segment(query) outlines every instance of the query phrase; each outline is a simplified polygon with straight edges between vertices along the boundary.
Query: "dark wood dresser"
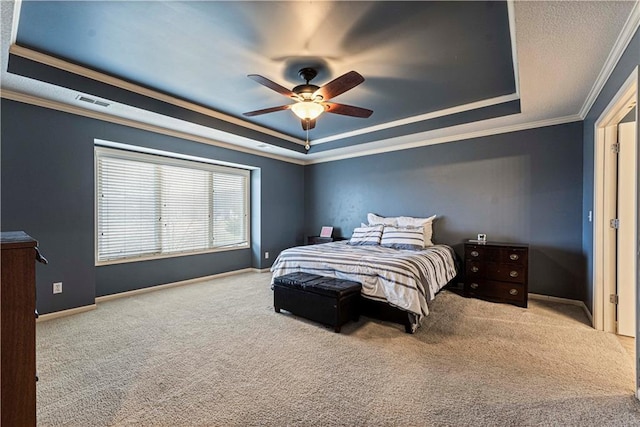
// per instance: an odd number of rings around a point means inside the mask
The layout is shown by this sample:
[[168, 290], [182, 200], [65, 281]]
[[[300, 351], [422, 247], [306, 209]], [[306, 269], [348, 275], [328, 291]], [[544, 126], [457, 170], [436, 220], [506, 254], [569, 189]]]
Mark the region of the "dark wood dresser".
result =
[[484, 243], [466, 242], [464, 246], [465, 256], [465, 271], [464, 292], [466, 296], [475, 297], [495, 302], [508, 303], [527, 308], [528, 299], [528, 245], [507, 243], [488, 242]]
[[35, 262], [38, 257], [45, 262], [37, 251], [37, 242], [25, 233], [19, 232], [0, 232], [1, 274], [0, 297], [0, 333], [1, 359], [0, 418], [2, 426], [36, 426], [36, 348], [35, 325], [36, 309]]

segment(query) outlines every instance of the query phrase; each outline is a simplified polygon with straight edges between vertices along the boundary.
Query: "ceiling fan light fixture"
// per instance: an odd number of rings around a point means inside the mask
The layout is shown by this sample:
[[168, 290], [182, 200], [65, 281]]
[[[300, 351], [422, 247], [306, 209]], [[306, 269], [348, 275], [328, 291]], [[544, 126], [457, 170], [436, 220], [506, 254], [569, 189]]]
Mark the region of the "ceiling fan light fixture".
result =
[[369, 118], [374, 111], [359, 107], [327, 101], [355, 87], [364, 81], [364, 77], [355, 71], [351, 71], [338, 77], [321, 87], [311, 84], [310, 81], [318, 74], [314, 68], [308, 67], [300, 70], [299, 75], [305, 80], [305, 84], [299, 85], [290, 90], [267, 78], [257, 74], [248, 74], [249, 78], [280, 94], [296, 101], [295, 103], [243, 113], [244, 116], [249, 117], [286, 110], [292, 110], [297, 117], [301, 119], [302, 129], [307, 132], [307, 141], [309, 130], [315, 128], [317, 118], [324, 112], [354, 117]]
[[310, 100], [306, 100], [301, 102], [296, 103], [291, 106], [291, 110], [293, 111], [296, 116], [303, 120], [314, 120], [321, 114], [326, 110], [323, 105], [314, 102]]

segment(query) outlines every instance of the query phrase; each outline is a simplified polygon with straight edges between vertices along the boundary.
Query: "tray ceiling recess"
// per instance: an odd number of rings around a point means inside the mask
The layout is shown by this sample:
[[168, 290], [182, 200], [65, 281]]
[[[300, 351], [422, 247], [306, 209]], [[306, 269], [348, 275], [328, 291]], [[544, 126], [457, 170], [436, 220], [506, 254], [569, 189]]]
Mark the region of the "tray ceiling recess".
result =
[[[545, 12], [548, 5], [500, 1], [455, 1], [221, 2], [217, 1], [153, 2], [118, 1], [94, 2], [27, 1], [14, 3], [12, 40], [2, 89], [19, 90], [31, 80], [72, 93], [68, 102], [82, 108], [100, 108], [106, 114], [121, 114], [125, 111], [140, 112], [140, 122], [164, 116], [168, 127], [180, 122], [223, 143], [270, 148], [298, 159], [312, 158], [400, 141], [414, 140], [414, 135], [440, 134], [456, 127], [521, 115], [520, 77], [530, 70], [518, 69], [515, 26], [519, 9], [531, 14]], [[320, 116], [306, 124], [288, 109], [301, 100], [284, 101], [283, 96], [301, 95], [291, 88], [318, 87], [311, 94], [331, 96], [319, 101], [324, 108]], [[568, 10], [547, 15], [555, 17], [580, 9], [594, 9], [590, 14], [604, 16], [606, 28], [626, 17], [634, 5], [615, 2], [610, 6], [573, 4], [582, 2], [550, 2]], [[308, 138], [310, 150], [304, 150]], [[269, 114], [255, 114], [266, 109]]]

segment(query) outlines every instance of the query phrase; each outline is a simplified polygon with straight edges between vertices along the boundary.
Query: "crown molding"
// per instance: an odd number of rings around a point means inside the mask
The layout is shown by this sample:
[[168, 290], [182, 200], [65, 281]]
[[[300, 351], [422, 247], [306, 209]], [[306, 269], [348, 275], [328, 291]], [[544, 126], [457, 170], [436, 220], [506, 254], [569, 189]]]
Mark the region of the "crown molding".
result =
[[22, 0], [13, 0], [13, 12], [11, 28], [10, 39], [10, 44], [14, 44], [17, 38], [18, 24], [21, 10]]
[[[234, 124], [301, 145], [305, 145], [306, 141], [255, 124], [178, 98], [158, 92], [88, 68], [15, 44], [11, 44], [9, 51], [11, 54], [55, 68], [151, 98]], [[519, 99], [517, 83], [518, 79], [516, 74], [516, 93], [501, 96], [406, 118], [327, 137], [312, 141], [312, 145], [328, 142], [395, 127], [481, 108]], [[512, 49], [515, 50], [515, 40], [512, 40]]]
[[[342, 154], [315, 159], [310, 159], [305, 162], [305, 165], [322, 163], [359, 157], [403, 150], [425, 146], [465, 140], [476, 138], [520, 131], [557, 125], [575, 122], [584, 120], [580, 116], [576, 115], [511, 125], [501, 127], [445, 136], [437, 138], [429, 139], [425, 134], [425, 139], [418, 141], [414, 141], [367, 150], [363, 150], [356, 153]], [[409, 137], [416, 137], [416, 135], [407, 135], [409, 136], [394, 138], [386, 141], [392, 142]]]
[[[227, 149], [282, 161], [293, 164], [304, 165], [323, 163], [384, 153], [431, 145], [458, 141], [525, 130], [574, 122], [584, 120], [580, 116], [576, 115], [524, 123], [452, 135], [430, 139], [424, 134], [424, 139], [362, 151], [356, 153], [340, 154], [314, 159], [306, 159], [302, 160], [260, 151], [195, 135], [185, 132], [165, 128], [82, 108], [56, 101], [49, 100], [18, 92], [2, 89], [0, 93], [0, 98], [6, 99], [108, 122], [169, 136], [220, 147]], [[414, 134], [385, 140], [391, 143], [404, 139], [420, 137], [422, 134]]]
[[33, 61], [106, 84], [180, 107], [192, 111], [266, 134], [300, 145], [304, 145], [306, 141], [255, 124], [202, 106], [197, 104], [137, 85], [115, 77], [75, 64], [70, 63], [60, 59], [16, 44], [12, 44], [9, 49], [9, 53]]
[[445, 109], [393, 121], [351, 131], [312, 141], [312, 145], [324, 143], [356, 136], [418, 122], [451, 115], [500, 104], [520, 99], [516, 93], [502, 96], [474, 102]]
[[583, 105], [578, 114], [583, 121], [586, 117], [613, 71], [640, 25], [640, 2], [636, 1], [634, 6], [603, 66]]
[[9, 90], [3, 89], [0, 92], [0, 98], [6, 99], [85, 117], [130, 127], [160, 134], [215, 146], [231, 150], [301, 165], [305, 164], [305, 161], [256, 150], [229, 143], [191, 134], [187, 132], [179, 131], [155, 125], [143, 123], [135, 120], [114, 116], [110, 114], [89, 110], [61, 102], [49, 100], [26, 94]]
[[515, 12], [515, 8], [514, 4], [515, 0], [508, 0], [507, 3], [510, 33], [512, 53], [512, 63], [514, 75], [515, 85], [515, 94], [518, 99], [520, 96], [520, 92], [519, 73], [517, 49], [516, 32]]

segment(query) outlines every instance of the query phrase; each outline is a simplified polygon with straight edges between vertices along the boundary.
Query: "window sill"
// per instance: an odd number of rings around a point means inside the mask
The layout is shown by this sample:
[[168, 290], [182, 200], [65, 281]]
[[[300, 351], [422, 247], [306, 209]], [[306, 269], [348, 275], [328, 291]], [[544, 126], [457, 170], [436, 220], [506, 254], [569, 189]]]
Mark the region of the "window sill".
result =
[[243, 246], [224, 247], [206, 250], [202, 251], [174, 253], [131, 258], [109, 260], [105, 261], [96, 261], [95, 264], [96, 267], [119, 264], [147, 261], [181, 257], [214, 253], [231, 251], [236, 250], [250, 249], [250, 245], [241, 245]]

